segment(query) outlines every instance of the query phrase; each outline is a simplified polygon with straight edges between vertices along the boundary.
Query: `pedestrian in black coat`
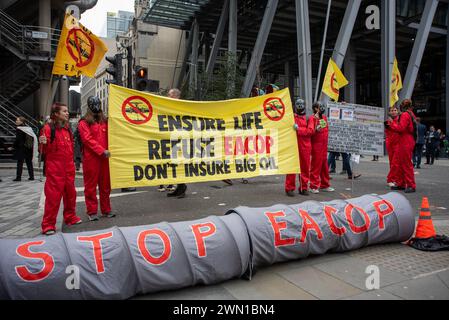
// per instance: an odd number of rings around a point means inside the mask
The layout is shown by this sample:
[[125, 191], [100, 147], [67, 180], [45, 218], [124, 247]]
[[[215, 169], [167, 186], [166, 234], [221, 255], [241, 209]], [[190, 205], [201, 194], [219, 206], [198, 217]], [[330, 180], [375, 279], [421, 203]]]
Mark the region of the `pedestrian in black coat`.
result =
[[[33, 155], [33, 145], [34, 141], [32, 137], [28, 135], [23, 131], [18, 128], [16, 130], [16, 139], [13, 146], [14, 152], [13, 159], [17, 160], [17, 165], [16, 178], [12, 181], [21, 181], [22, 172], [24, 162], [26, 162], [29, 176], [29, 180], [34, 180], [34, 173], [32, 161]], [[17, 127], [22, 126], [26, 126], [26, 119], [22, 117], [18, 117], [16, 120]]]
[[433, 165], [434, 163], [435, 158], [436, 154], [436, 150], [437, 144], [439, 144], [440, 139], [437, 131], [436, 131], [434, 126], [430, 126], [430, 131], [427, 133], [426, 138], [426, 156], [427, 160], [426, 164]]

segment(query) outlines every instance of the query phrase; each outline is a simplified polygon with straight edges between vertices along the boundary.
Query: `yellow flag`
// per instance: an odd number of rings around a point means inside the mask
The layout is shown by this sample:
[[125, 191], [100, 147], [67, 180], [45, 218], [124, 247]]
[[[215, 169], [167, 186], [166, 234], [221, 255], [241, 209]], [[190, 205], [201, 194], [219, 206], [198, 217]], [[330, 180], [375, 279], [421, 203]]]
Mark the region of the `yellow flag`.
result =
[[322, 91], [328, 96], [335, 101], [338, 101], [339, 95], [339, 89], [347, 85], [348, 81], [343, 74], [334, 61], [330, 58], [323, 84]]
[[93, 77], [100, 62], [108, 49], [102, 41], [89, 30], [82, 25], [76, 18], [69, 14], [66, 14], [61, 34], [53, 67], [52, 73], [60, 75], [75, 76], [79, 77], [82, 74], [89, 77]]
[[395, 56], [393, 66], [391, 82], [390, 95], [390, 107], [392, 107], [399, 99], [398, 93], [401, 88], [402, 90], [402, 81], [400, 72], [398, 68], [398, 64]]

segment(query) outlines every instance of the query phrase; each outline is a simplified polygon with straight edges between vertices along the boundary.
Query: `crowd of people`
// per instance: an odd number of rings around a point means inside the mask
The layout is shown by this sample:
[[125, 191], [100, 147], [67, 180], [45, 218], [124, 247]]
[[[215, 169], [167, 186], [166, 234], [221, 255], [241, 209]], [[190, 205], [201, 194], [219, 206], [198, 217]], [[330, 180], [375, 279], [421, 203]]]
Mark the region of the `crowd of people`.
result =
[[[21, 181], [23, 164], [27, 164], [29, 180], [35, 180], [32, 160], [35, 146], [39, 141], [39, 152], [44, 164], [44, 170], [46, 178], [44, 190], [46, 198], [44, 214], [42, 222], [42, 233], [48, 235], [54, 234], [57, 216], [62, 198], [64, 207], [63, 211], [64, 221], [67, 225], [80, 224], [82, 220], [76, 213], [75, 171], [79, 171], [82, 158], [86, 212], [89, 221], [99, 220], [100, 216], [110, 218], [115, 216], [111, 209], [110, 196], [111, 190], [109, 168], [109, 159], [111, 155], [108, 149], [108, 122], [102, 110], [99, 98], [91, 95], [87, 100], [88, 107], [86, 112], [74, 128], [70, 126], [68, 109], [66, 105], [58, 103], [53, 104], [50, 115], [45, 121], [41, 119], [39, 137], [34, 136], [23, 117], [18, 117], [16, 121], [17, 128], [16, 139], [13, 147], [14, 157], [17, 161], [16, 181]], [[407, 99], [401, 102], [400, 108], [394, 107], [390, 108], [388, 118], [385, 122], [385, 139], [390, 168], [386, 181], [392, 190], [402, 190], [406, 193], [416, 192], [414, 168], [420, 168], [422, 155], [426, 154], [427, 164], [432, 165], [439, 155], [448, 152], [448, 138], [434, 127], [430, 126], [429, 130], [413, 112], [412, 102]], [[342, 174], [347, 174], [349, 180], [358, 178], [361, 176], [352, 172], [349, 153], [328, 152], [328, 142], [329, 126], [325, 111], [325, 105], [318, 101], [312, 105], [313, 114], [307, 118], [305, 104], [301, 98], [294, 103], [294, 128], [297, 137], [301, 174], [287, 174], [285, 181], [286, 196], [293, 197], [296, 189], [300, 195], [316, 194], [321, 191], [332, 192], [330, 173], [336, 173], [336, 158], [341, 155], [343, 162]], [[159, 186], [158, 191], [169, 191], [167, 197], [185, 198], [187, 187], [186, 183], [177, 185]], [[180, 99], [181, 92], [177, 89], [171, 89], [167, 96], [174, 99]], [[232, 185], [232, 180], [222, 180], [226, 183]], [[97, 187], [99, 191], [99, 205], [97, 198]]]

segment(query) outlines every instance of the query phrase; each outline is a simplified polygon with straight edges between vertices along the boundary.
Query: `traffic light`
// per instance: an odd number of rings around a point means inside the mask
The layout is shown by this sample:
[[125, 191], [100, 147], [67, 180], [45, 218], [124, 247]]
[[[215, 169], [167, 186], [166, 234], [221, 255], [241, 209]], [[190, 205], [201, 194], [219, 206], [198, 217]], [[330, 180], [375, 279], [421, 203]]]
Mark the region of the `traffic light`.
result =
[[136, 89], [140, 91], [149, 91], [149, 90], [148, 69], [140, 66], [136, 66], [135, 70], [136, 78]]
[[106, 56], [105, 58], [110, 64], [110, 65], [106, 70], [106, 72], [112, 76], [112, 79], [107, 79], [106, 82], [108, 84], [113, 84], [117, 85], [122, 86], [122, 55], [121, 53], [117, 54], [113, 55], [115, 56]]

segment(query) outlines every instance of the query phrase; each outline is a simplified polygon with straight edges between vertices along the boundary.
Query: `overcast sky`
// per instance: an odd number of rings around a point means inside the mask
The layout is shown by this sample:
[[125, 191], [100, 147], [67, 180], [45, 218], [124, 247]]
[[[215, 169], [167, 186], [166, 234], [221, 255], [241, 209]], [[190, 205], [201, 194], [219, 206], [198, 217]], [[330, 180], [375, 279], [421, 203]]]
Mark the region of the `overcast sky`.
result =
[[[87, 28], [91, 31], [98, 36], [102, 37], [106, 37], [107, 35], [106, 20], [107, 22], [107, 12], [116, 12], [120, 10], [134, 12], [134, 0], [98, 0], [97, 4], [93, 8], [88, 10], [84, 12], [81, 16], [80, 22]], [[69, 88], [80, 92], [80, 87], [78, 86], [72, 86]]]

